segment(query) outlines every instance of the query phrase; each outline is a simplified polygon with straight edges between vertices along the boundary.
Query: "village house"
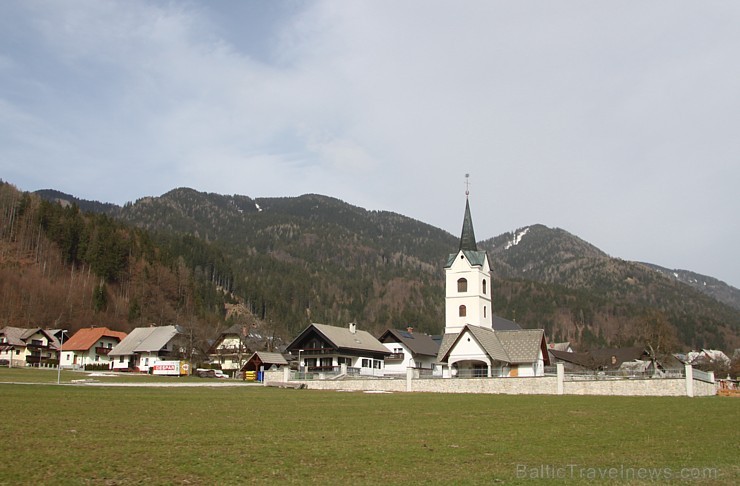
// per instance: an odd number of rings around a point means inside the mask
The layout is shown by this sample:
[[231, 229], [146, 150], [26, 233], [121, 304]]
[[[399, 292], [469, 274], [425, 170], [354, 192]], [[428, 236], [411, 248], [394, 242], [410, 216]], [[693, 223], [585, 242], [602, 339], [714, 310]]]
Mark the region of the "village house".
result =
[[208, 350], [207, 354], [211, 364], [217, 364], [223, 371], [236, 371], [242, 368], [250, 354], [263, 347], [265, 343], [261, 335], [250, 332], [249, 327], [241, 325], [234, 325], [220, 333]]
[[[521, 329], [517, 324], [494, 317], [492, 310], [490, 263], [486, 252], [477, 249], [469, 203], [467, 198], [460, 242], [458, 252], [449, 255], [445, 270], [445, 331], [437, 357], [444, 377], [497, 376], [543, 376], [545, 367], [550, 362], [544, 332], [540, 329]], [[507, 329], [496, 329], [495, 322], [508, 327]]]
[[731, 363], [730, 358], [725, 353], [720, 350], [702, 349], [699, 351], [691, 351], [683, 357], [683, 361], [695, 367], [702, 368], [707, 368], [720, 367], [729, 368]]
[[48, 330], [40, 328], [21, 328], [8, 326], [0, 329], [0, 362], [13, 367], [36, 366], [55, 365], [58, 358], [60, 345], [57, 333], [61, 336], [62, 330]]
[[344, 366], [350, 371], [356, 370], [362, 375], [383, 376], [384, 357], [390, 354], [389, 350], [367, 331], [358, 330], [355, 323], [351, 323], [345, 328], [322, 324], [312, 323], [289, 344], [286, 351], [297, 357], [299, 369], [311, 372], [328, 372], [337, 371]]
[[125, 332], [113, 331], [105, 327], [93, 327], [80, 329], [70, 338], [62, 344], [62, 357], [60, 365], [66, 368], [73, 368], [77, 369], [92, 365], [109, 365], [110, 361], [109, 354], [113, 347], [120, 343], [127, 335]]
[[148, 327], [136, 328], [108, 352], [112, 370], [121, 371], [137, 371], [146, 372], [160, 360], [173, 360], [185, 357], [186, 349], [184, 336], [176, 326], [167, 326], [155, 327]]
[[439, 348], [439, 341], [435, 341], [431, 336], [413, 332], [413, 328], [409, 327], [405, 330], [388, 329], [380, 336], [379, 340], [391, 353], [384, 358], [385, 374], [405, 374], [408, 368], [434, 370], [437, 355]]

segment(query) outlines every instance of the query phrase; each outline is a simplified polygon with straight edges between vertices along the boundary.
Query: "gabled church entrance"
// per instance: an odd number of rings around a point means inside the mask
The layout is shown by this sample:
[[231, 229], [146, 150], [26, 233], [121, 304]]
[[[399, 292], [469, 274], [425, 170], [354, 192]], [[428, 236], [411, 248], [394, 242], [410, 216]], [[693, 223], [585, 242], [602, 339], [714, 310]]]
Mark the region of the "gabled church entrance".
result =
[[466, 360], [462, 361], [458, 361], [452, 364], [452, 377], [464, 378], [485, 377], [490, 376], [488, 363], [478, 360]]

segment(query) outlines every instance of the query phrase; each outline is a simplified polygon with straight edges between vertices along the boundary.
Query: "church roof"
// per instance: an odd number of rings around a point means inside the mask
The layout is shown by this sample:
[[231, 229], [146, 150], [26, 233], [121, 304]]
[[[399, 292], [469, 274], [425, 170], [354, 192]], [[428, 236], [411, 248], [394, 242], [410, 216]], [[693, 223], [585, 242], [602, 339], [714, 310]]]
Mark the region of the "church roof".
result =
[[460, 245], [459, 249], [463, 251], [472, 251], [477, 252], [477, 245], [474, 232], [471, 214], [469, 205], [469, 201], [466, 197], [466, 205], [464, 218], [462, 231], [460, 241]]
[[[459, 333], [445, 334], [437, 358], [438, 362], [447, 362], [449, 353], [466, 330], [472, 334], [487, 354], [494, 360], [514, 364], [532, 363], [538, 359], [544, 337], [544, 331], [540, 329], [533, 329], [498, 331], [468, 324]], [[545, 352], [543, 358], [547, 360], [547, 353]]]
[[449, 268], [461, 252], [472, 266], [483, 266], [486, 259], [486, 252], [478, 250], [473, 226], [469, 203], [469, 199], [466, 199], [466, 204], [462, 230], [458, 252], [449, 255], [445, 268]]
[[493, 317], [493, 329], [497, 331], [512, 330], [521, 330], [522, 328], [520, 325], [513, 321], [506, 319], [494, 314]]
[[[483, 266], [486, 258], [487, 253], [485, 251], [481, 251], [461, 250], [462, 253], [469, 262], [471, 266]], [[460, 252], [449, 255], [445, 268], [451, 267], [455, 260], [458, 256]]]

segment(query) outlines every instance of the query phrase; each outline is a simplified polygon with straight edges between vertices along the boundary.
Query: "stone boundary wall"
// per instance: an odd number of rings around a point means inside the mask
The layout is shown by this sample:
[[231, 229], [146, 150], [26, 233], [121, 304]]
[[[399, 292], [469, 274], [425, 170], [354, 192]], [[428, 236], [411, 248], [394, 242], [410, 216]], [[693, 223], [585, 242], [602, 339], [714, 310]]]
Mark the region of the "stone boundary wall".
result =
[[318, 380], [290, 381], [290, 373], [287, 368], [283, 370], [267, 371], [264, 375], [266, 385], [276, 385], [281, 383], [304, 384], [306, 388], [316, 390], [398, 392], [503, 394], [574, 395], [641, 396], [716, 396], [716, 384], [697, 380], [688, 372], [686, 378], [628, 379], [588, 380], [565, 381], [562, 369], [558, 367], [558, 376], [506, 378], [480, 378], [458, 379], [454, 378], [414, 379], [410, 372], [405, 379], [373, 378], [348, 378], [333, 380]]
[[448, 393], [506, 394], [525, 395], [533, 394], [544, 395], [557, 395], [557, 377], [512, 377], [510, 378], [496, 378], [434, 379], [412, 380], [410, 391], [417, 392]]
[[644, 379], [632, 380], [628, 379], [618, 380], [597, 380], [567, 381], [564, 385], [564, 394], [569, 395], [599, 395], [622, 396], [687, 396], [686, 383], [684, 378], [669, 378], [667, 379]]

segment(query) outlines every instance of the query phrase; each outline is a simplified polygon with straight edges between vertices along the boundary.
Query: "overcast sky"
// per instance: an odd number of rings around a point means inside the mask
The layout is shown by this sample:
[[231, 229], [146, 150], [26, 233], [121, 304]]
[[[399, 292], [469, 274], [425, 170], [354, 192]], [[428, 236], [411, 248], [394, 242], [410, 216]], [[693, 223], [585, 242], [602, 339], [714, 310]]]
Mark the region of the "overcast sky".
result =
[[195, 1], [0, 1], [0, 177], [22, 190], [57, 189], [82, 198], [121, 204], [182, 186], [210, 192], [266, 197], [320, 193], [369, 209], [391, 210], [460, 234], [465, 198], [465, 173], [470, 173], [470, 201], [477, 238], [483, 239], [535, 223], [563, 228], [616, 257], [706, 273], [740, 288], [740, 2], [736, 1], [398, 1]]

